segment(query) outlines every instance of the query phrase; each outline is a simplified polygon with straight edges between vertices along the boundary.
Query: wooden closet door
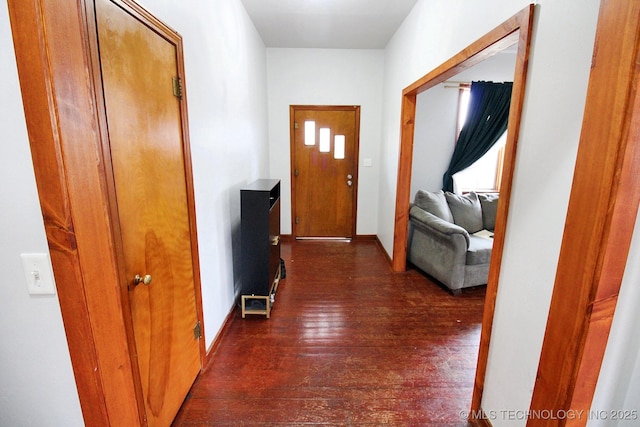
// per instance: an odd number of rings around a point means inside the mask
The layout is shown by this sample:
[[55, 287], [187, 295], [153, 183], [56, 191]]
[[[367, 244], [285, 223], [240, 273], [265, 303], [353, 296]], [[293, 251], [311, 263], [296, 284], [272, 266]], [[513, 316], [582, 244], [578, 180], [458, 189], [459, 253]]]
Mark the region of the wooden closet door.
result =
[[136, 349], [147, 419], [150, 426], [169, 426], [174, 418], [201, 367], [199, 339], [194, 335], [197, 317], [193, 257], [188, 204], [180, 98], [174, 94], [173, 81], [178, 75], [176, 46], [126, 10], [108, 0], [96, 0], [96, 14], [101, 66], [109, 141], [115, 184], [117, 207], [133, 323]]

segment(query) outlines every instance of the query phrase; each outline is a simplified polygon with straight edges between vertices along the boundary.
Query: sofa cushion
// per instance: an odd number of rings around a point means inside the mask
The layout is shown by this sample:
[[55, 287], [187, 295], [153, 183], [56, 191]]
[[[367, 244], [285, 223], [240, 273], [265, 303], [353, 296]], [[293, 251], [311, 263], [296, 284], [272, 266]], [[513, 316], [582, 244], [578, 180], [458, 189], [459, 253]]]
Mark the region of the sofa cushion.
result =
[[485, 229], [493, 231], [495, 228], [495, 223], [499, 198], [499, 194], [479, 194], [478, 197], [481, 205], [482, 211], [483, 224]]
[[477, 194], [473, 192], [463, 195], [454, 194], [446, 191], [445, 196], [454, 219], [454, 223], [462, 227], [470, 233], [474, 233], [483, 229], [482, 209]]
[[430, 192], [419, 189], [414, 198], [414, 204], [424, 210], [444, 220], [452, 223], [454, 222], [454, 218], [449, 207], [443, 191], [441, 189], [437, 192]]
[[489, 264], [492, 250], [493, 239], [488, 238], [478, 237], [471, 235], [469, 241], [469, 246], [466, 255], [466, 265], [474, 265]]

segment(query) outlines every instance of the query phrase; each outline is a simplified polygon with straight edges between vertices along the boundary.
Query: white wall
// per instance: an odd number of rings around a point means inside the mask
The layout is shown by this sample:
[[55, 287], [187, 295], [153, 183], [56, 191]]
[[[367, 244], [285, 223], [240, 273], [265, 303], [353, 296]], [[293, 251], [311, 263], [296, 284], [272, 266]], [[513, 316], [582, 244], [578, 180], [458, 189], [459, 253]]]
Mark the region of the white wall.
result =
[[445, 88], [442, 83], [418, 95], [416, 101], [413, 159], [411, 181], [410, 200], [414, 199], [415, 194], [418, 190], [435, 191], [442, 189], [443, 175], [449, 164], [455, 145], [459, 93], [458, 89]]
[[[447, 168], [451, 158], [455, 144], [458, 109], [459, 90], [452, 88], [445, 88], [446, 84], [443, 83], [419, 94], [416, 99], [416, 118], [414, 134], [414, 140], [413, 161], [411, 183], [411, 201], [418, 189], [429, 191], [436, 191], [442, 189], [442, 177]], [[447, 80], [468, 82], [481, 80], [498, 82], [513, 81], [515, 66], [515, 55], [510, 49], [508, 53], [500, 53]]]
[[[291, 49], [269, 48], [267, 52], [268, 74], [270, 159], [271, 177], [282, 179], [281, 196], [282, 203], [281, 220], [282, 234], [291, 234], [291, 200], [289, 110], [290, 105], [361, 105], [357, 225], [356, 234], [376, 234], [377, 228], [378, 184], [380, 143], [381, 101], [381, 88], [383, 83], [384, 55], [383, 50], [355, 50]], [[372, 167], [364, 167], [362, 159], [372, 159]]]
[[[189, 7], [173, 0], [140, 0], [141, 4], [184, 37], [186, 80], [202, 278], [203, 303], [207, 347], [212, 342], [234, 303], [238, 267], [233, 258], [239, 251], [239, 188], [252, 180], [269, 175], [265, 47], [239, 0], [191, 1]], [[0, 425], [75, 426], [83, 424], [57, 297], [29, 297], [18, 254], [25, 252], [48, 252], [37, 195], [19, 89], [6, 3], [0, 5], [0, 85], [2, 89], [0, 112], [3, 135], [3, 154], [0, 158], [0, 200], [4, 201], [0, 217], [0, 419]]]
[[[538, 2], [522, 123], [496, 310], [482, 405], [486, 411], [525, 410], [529, 408], [555, 275], [580, 131], [599, 5], [599, 0], [574, 0], [562, 1], [542, 0]], [[399, 146], [401, 90], [527, 5], [527, 1], [497, 0], [474, 2], [439, 0], [420, 0], [388, 46], [386, 56], [378, 234], [386, 250], [391, 253], [393, 241], [394, 205], [383, 201], [395, 200]], [[491, 420], [494, 426], [525, 426], [525, 420], [511, 420], [499, 415]]]

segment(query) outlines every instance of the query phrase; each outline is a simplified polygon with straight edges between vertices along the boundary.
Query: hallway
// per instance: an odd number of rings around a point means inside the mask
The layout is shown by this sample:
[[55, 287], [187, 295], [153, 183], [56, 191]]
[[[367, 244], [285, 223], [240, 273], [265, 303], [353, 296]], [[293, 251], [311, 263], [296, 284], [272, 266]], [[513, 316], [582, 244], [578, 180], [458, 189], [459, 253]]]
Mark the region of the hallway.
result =
[[414, 270], [393, 274], [381, 249], [373, 240], [359, 240], [351, 243], [335, 242], [288, 241], [282, 243], [282, 256], [286, 265], [286, 278], [280, 282], [270, 320], [256, 315], [242, 319], [238, 308], [223, 335], [218, 350], [193, 387], [173, 425], [180, 426], [266, 425], [449, 426], [468, 426], [466, 419], [460, 414], [469, 410], [473, 387], [485, 291], [485, 287], [464, 290], [460, 296], [455, 297]]

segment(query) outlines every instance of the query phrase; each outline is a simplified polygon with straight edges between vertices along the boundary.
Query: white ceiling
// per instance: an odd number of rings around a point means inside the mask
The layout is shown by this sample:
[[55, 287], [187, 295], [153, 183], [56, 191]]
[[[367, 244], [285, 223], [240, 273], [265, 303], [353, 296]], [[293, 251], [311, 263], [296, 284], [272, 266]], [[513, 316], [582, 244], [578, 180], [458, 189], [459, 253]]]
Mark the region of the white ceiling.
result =
[[417, 0], [241, 0], [267, 47], [296, 48], [333, 48], [356, 49], [383, 49], [414, 6]]

